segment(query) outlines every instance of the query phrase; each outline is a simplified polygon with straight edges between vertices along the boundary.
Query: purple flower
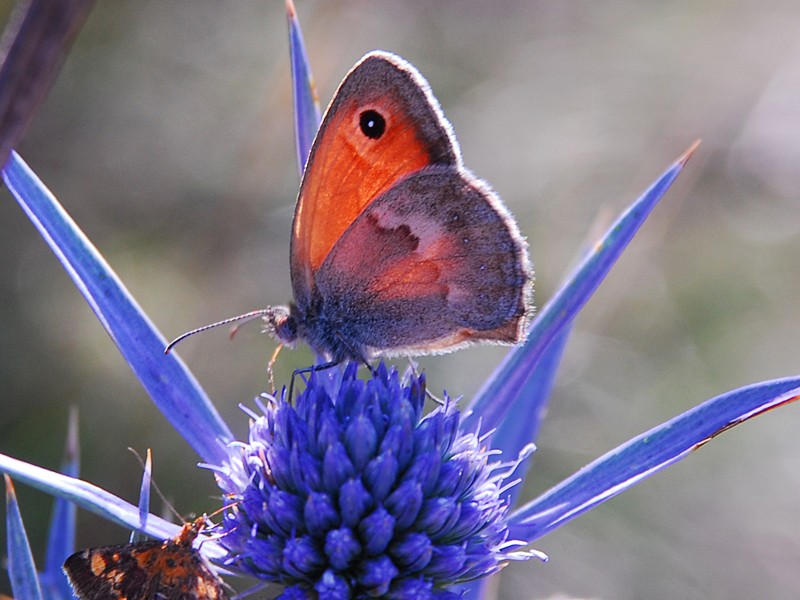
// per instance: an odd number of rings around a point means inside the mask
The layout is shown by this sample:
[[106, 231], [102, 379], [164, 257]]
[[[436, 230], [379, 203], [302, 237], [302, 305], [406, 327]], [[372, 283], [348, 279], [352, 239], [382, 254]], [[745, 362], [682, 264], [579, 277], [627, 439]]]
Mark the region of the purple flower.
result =
[[287, 585], [286, 598], [297, 592], [331, 593], [342, 598], [367, 596], [420, 597], [438, 593], [444, 588], [496, 572], [509, 560], [519, 560], [535, 555], [517, 550], [524, 542], [510, 541], [506, 518], [510, 507], [505, 483], [518, 463], [502, 463], [484, 447], [479, 433], [460, 430], [460, 412], [449, 399], [424, 417], [425, 377], [410, 375], [402, 379], [381, 363], [368, 381], [357, 379], [358, 364], [352, 363], [341, 373], [331, 370], [313, 374], [295, 406], [267, 395], [260, 414], [252, 413], [249, 442], [230, 444], [230, 458], [215, 473], [225, 496], [238, 502], [223, 523], [224, 532], [220, 538], [232, 557], [231, 565], [255, 577]]

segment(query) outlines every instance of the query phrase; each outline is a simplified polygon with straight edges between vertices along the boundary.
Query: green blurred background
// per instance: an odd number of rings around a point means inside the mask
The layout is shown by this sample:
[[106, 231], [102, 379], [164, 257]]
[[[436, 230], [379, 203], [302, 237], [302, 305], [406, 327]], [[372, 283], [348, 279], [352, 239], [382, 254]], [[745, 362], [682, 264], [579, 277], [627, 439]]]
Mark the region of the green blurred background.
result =
[[[537, 272], [537, 305], [551, 296], [598, 217], [619, 212], [695, 139], [704, 139], [700, 150], [576, 323], [524, 495], [538, 494], [614, 446], [718, 393], [757, 381], [798, 373], [800, 278], [800, 4], [794, 1], [691, 2], [416, 1], [300, 2], [297, 6], [323, 105], [354, 61], [375, 47], [402, 54], [428, 78], [461, 142], [465, 163], [502, 195], [529, 240]], [[88, 234], [167, 338], [204, 323], [290, 299], [287, 242], [297, 186], [285, 20], [282, 1], [98, 3], [19, 151]], [[800, 584], [800, 406], [790, 406], [727, 433], [687, 459], [536, 543], [552, 561], [512, 565], [497, 578], [500, 598], [797, 598]], [[141, 469], [126, 448], [154, 449], [154, 477], [182, 514], [214, 509], [212, 478], [152, 405], [73, 284], [4, 188], [0, 203], [0, 451], [48, 467], [58, 467], [70, 405], [80, 410], [83, 477], [135, 502]], [[251, 324], [232, 343], [221, 330], [186, 341], [179, 350], [238, 436], [246, 434], [247, 417], [236, 407], [266, 388], [266, 365], [275, 344]], [[433, 389], [471, 396], [505, 353], [502, 348], [477, 348], [421, 360]], [[41, 562], [50, 498], [18, 485], [24, 518]], [[128, 533], [82, 511], [78, 546], [123, 542]], [[280, 382], [311, 359], [308, 350], [284, 351], [277, 366]]]

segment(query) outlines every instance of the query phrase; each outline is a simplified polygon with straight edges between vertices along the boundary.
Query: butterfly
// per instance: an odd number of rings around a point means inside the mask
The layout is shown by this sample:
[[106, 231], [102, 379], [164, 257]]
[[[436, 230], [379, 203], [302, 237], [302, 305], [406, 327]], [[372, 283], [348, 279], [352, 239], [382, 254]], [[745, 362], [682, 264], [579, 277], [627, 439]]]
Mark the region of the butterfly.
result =
[[78, 598], [82, 600], [229, 600], [221, 580], [205, 558], [193, 547], [193, 543], [205, 525], [206, 516], [185, 524], [176, 538], [163, 541], [154, 540], [86, 549], [73, 554], [65, 561], [63, 568]]
[[533, 273], [525, 243], [514, 220], [498, 196], [463, 166], [457, 140], [427, 82], [413, 66], [396, 55], [376, 50], [362, 58], [343, 79], [324, 116], [308, 157], [294, 214], [290, 254], [291, 281], [294, 299], [289, 305], [265, 308], [189, 332], [172, 342], [167, 350], [187, 335], [236, 320], [263, 317], [268, 332], [289, 347], [302, 339], [331, 365], [350, 359], [366, 363], [373, 357], [447, 352], [479, 341], [514, 345], [522, 339], [532, 311]]

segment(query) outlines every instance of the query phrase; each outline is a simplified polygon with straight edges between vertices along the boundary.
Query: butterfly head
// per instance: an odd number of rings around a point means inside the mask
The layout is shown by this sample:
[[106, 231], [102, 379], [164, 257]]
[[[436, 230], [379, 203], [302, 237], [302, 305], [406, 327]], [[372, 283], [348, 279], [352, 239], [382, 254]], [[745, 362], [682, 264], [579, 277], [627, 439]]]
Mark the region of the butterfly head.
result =
[[289, 307], [283, 306], [275, 306], [264, 309], [262, 316], [266, 332], [282, 343], [293, 347], [298, 337], [298, 330], [297, 321]]

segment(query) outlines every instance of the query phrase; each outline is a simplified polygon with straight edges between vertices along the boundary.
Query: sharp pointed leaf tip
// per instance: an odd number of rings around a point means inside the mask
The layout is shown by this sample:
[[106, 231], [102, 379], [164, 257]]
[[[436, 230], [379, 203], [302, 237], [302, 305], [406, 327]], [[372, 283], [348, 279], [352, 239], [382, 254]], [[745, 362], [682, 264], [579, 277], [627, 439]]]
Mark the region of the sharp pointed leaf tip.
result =
[[150, 493], [152, 474], [152, 453], [149, 447], [146, 454], [140, 490], [139, 505], [140, 523], [145, 527], [150, 507]]
[[690, 450], [692, 452], [699, 449], [723, 433], [755, 417], [765, 413], [800, 400], [800, 394], [787, 397], [773, 404], [756, 408], [752, 411], [735, 419], [719, 428], [706, 438], [695, 444]]
[[687, 149], [681, 157], [676, 161], [681, 167], [685, 165], [692, 156], [699, 146], [703, 140], [698, 139]]
[[293, 100], [296, 148], [299, 172], [302, 177], [311, 146], [319, 126], [321, 117], [318, 97], [306, 51], [300, 26], [293, 4], [287, 4], [289, 31], [289, 42], [290, 58], [293, 86]]
[[[529, 377], [520, 370], [524, 361], [529, 374], [538, 365], [553, 340], [567, 328], [608, 274], [612, 267], [681, 171], [682, 163], [674, 163], [657, 178], [644, 193], [624, 210], [603, 237], [538, 313], [529, 328], [527, 341], [512, 349], [504, 361], [475, 397], [469, 407], [472, 412], [466, 423], [480, 413], [488, 430], [495, 427], [503, 418], [523, 387], [520, 382]], [[681, 159], [685, 161], [697, 146], [695, 142]], [[489, 414], [494, 414], [494, 420], [486, 420]], [[512, 376], [516, 381], [510, 383]]]
[[[67, 436], [64, 461], [66, 465], [71, 465], [77, 470], [80, 458], [79, 435], [79, 412], [77, 406], [72, 406], [69, 411]], [[70, 471], [68, 475], [77, 476], [77, 472]]]
[[165, 340], [105, 260], [38, 177], [13, 150], [2, 174], [7, 186], [36, 228], [57, 256], [157, 406], [190, 445], [206, 460], [221, 459], [225, 455], [217, 440], [232, 440], [232, 434], [199, 384], [179, 358], [171, 356], [167, 361], [160, 358]]
[[[74, 553], [76, 522], [76, 506], [64, 498], [56, 498], [54, 506], [51, 514], [44, 573], [42, 581], [47, 585], [55, 585], [66, 593], [67, 589], [61, 569], [64, 557]], [[74, 406], [70, 408], [65, 454], [62, 462], [61, 473], [70, 477], [78, 478], [80, 469], [79, 458], [78, 418], [78, 409]], [[65, 594], [65, 598], [71, 597]]]
[[721, 394], [636, 437], [607, 453], [512, 514], [510, 533], [512, 538], [525, 539], [531, 542], [668, 466], [684, 458], [722, 433], [754, 417], [800, 399], [800, 376], [758, 383]]
[[27, 535], [17, 501], [13, 483], [9, 475], [5, 474], [7, 506], [6, 520], [7, 530], [8, 558], [8, 571], [12, 592], [16, 598], [23, 598], [33, 600], [42, 600], [41, 588]]

